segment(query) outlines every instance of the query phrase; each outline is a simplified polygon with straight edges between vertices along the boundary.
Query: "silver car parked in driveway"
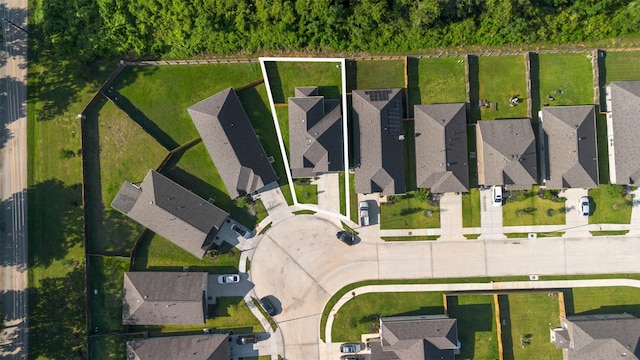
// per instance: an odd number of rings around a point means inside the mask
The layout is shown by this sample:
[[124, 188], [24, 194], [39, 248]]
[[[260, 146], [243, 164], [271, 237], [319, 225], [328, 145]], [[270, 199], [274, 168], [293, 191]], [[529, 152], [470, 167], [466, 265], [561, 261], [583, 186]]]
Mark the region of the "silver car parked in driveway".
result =
[[580, 198], [580, 210], [581, 216], [586, 217], [588, 217], [590, 214], [590, 205], [589, 198], [585, 196], [584, 196]]

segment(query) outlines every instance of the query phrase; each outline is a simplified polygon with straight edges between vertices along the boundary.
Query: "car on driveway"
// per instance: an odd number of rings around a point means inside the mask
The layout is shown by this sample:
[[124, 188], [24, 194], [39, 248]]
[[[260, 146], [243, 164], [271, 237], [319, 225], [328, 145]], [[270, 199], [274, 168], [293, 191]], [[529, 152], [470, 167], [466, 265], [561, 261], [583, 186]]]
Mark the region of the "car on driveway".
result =
[[340, 360], [364, 360], [365, 358], [364, 356], [360, 355], [344, 355], [340, 357]]
[[250, 234], [250, 232], [248, 231], [236, 224], [232, 224], [230, 228], [241, 236], [245, 238], [248, 238]]
[[337, 238], [341, 241], [350, 246], [355, 244], [356, 242], [357, 237], [353, 234], [352, 234], [347, 231], [341, 231], [336, 234]]
[[355, 353], [359, 352], [362, 348], [362, 344], [360, 343], [342, 343], [340, 347], [340, 351], [343, 353]]
[[260, 299], [260, 303], [261, 305], [264, 309], [270, 316], [274, 316], [277, 314], [276, 309], [272, 302], [271, 301], [268, 296], [266, 296]]
[[502, 186], [495, 185], [497, 186], [491, 186], [492, 200], [492, 205], [496, 207], [498, 207], [502, 206], [503, 200], [503, 191]]
[[253, 335], [242, 335], [237, 337], [236, 342], [238, 345], [253, 344], [257, 343], [257, 339], [256, 335], [255, 335], [251, 334]]
[[237, 274], [226, 274], [224, 275], [219, 275], [217, 280], [218, 284], [231, 284], [238, 283], [240, 280], [240, 276]]
[[588, 217], [590, 213], [590, 207], [589, 198], [585, 196], [584, 196], [580, 198], [580, 212], [582, 217]]

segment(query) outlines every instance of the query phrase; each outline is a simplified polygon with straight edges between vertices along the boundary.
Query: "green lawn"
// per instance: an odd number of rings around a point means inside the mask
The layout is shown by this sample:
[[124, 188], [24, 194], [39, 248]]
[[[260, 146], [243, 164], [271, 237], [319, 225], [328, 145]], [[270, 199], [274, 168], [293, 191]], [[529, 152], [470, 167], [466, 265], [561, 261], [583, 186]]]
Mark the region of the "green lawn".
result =
[[[405, 195], [394, 196], [397, 200], [392, 204], [388, 202], [380, 205], [380, 223], [381, 229], [409, 229], [436, 228], [440, 227], [440, 210], [439, 206], [431, 206], [425, 201], [420, 200], [417, 196], [415, 192], [409, 192]], [[431, 217], [426, 215], [426, 211], [431, 211]]]
[[240, 250], [230, 247], [227, 243], [223, 243], [223, 247], [219, 249], [220, 253], [215, 259], [206, 254], [203, 259], [199, 259], [171, 242], [158, 235], [149, 232], [143, 239], [137, 250], [134, 269], [136, 271], [183, 271], [183, 266], [188, 266], [191, 271], [206, 271], [210, 273], [222, 274], [229, 273], [237, 273], [240, 256]]
[[[282, 136], [285, 147], [286, 152], [288, 157], [289, 157], [290, 142], [289, 135], [288, 112], [288, 105], [279, 105], [275, 107], [276, 111], [276, 115], [278, 118], [278, 122]], [[276, 140], [277, 142], [277, 137]]]
[[413, 105], [420, 104], [466, 102], [465, 68], [465, 64], [460, 62], [464, 57], [448, 57], [446, 58], [435, 58], [409, 59], [408, 73], [409, 75], [409, 102], [412, 114], [413, 109]]
[[338, 177], [339, 185], [340, 206], [340, 214], [345, 215], [346, 215], [346, 201], [345, 196], [346, 198], [345, 189], [345, 184], [344, 173], [343, 171], [339, 173], [339, 179]]
[[96, 256], [91, 258], [89, 270], [90, 272], [90, 287], [87, 295], [90, 301], [91, 313], [92, 334], [105, 334], [124, 331], [124, 327], [122, 324], [122, 311], [123, 283], [124, 273], [129, 270], [129, 259], [120, 257], [108, 257]]
[[425, 236], [397, 236], [381, 237], [382, 240], [387, 241], [432, 241], [436, 240], [441, 237], [439, 236], [441, 235], [429, 235]]
[[442, 292], [416, 292], [414, 293], [371, 293], [359, 295], [345, 304], [339, 311], [335, 317], [332, 330], [332, 340], [336, 342], [349, 341], [359, 341], [361, 334], [378, 333], [379, 317], [393, 316], [432, 315], [444, 313]]
[[625, 312], [640, 316], [640, 289], [628, 287], [604, 287], [600, 288], [576, 288], [569, 290], [565, 290], [565, 303], [567, 314], [606, 314], [621, 313]]
[[606, 85], [613, 81], [634, 80], [640, 80], [640, 51], [607, 51], [605, 55], [605, 74], [600, 73], [601, 77], [604, 76]]
[[100, 336], [91, 338], [90, 342], [91, 344], [92, 353], [91, 360], [103, 360], [126, 359], [126, 342], [142, 335], [128, 336], [120, 336], [115, 335], [111, 336]]
[[[562, 210], [565, 206], [565, 202], [554, 202], [550, 200], [540, 198], [536, 193], [539, 188], [534, 185], [533, 190], [525, 193], [526, 199], [506, 202], [503, 207], [503, 223], [505, 226], [528, 225], [556, 225], [565, 224], [565, 214]], [[515, 192], [510, 195], [513, 200], [517, 196]], [[553, 211], [551, 216], [549, 216], [549, 208]]]
[[341, 68], [337, 62], [329, 62], [325, 63], [317, 62], [268, 62], [265, 64], [272, 92], [274, 103], [287, 103], [289, 97], [295, 96], [295, 87], [308, 87], [317, 86], [319, 95], [332, 99], [340, 99], [341, 89]]
[[188, 107], [229, 87], [236, 88], [262, 78], [261, 70], [259, 64], [222, 64], [148, 67], [127, 67], [114, 84], [114, 88], [118, 89], [137, 109], [155, 124], [163, 132], [179, 145], [199, 136], [187, 111]]
[[[588, 53], [580, 53], [568, 54], [542, 54], [538, 55], [539, 63], [539, 74], [540, 86], [539, 91], [540, 101], [543, 105], [547, 103], [551, 106], [593, 104], [594, 99], [593, 80], [593, 72], [591, 59], [587, 57]], [[564, 94], [557, 94], [555, 90], [562, 90]], [[553, 97], [553, 101], [547, 99], [547, 95]]]
[[131, 331], [149, 331], [149, 336], [186, 335], [202, 334], [203, 328], [209, 328], [215, 331], [226, 331], [233, 330], [235, 333], [240, 334], [264, 332], [264, 329], [246, 305], [242, 297], [222, 297], [217, 299], [217, 302], [209, 316], [205, 324], [197, 325], [175, 325], [155, 326], [151, 325], [147, 326], [131, 326]]
[[619, 185], [602, 184], [597, 188], [589, 189], [588, 195], [591, 200], [591, 216], [589, 216], [589, 223], [594, 224], [603, 224], [607, 223], [618, 224], [629, 224], [631, 219], [631, 204], [624, 198], [614, 194], [614, 189]]
[[481, 226], [480, 205], [480, 194], [478, 188], [472, 188], [469, 193], [462, 193], [462, 205], [463, 227], [477, 227]]
[[296, 194], [297, 199], [299, 203], [308, 204], [318, 204], [317, 185], [313, 184], [304, 184], [296, 183], [294, 179], [294, 187]]
[[558, 298], [550, 296], [546, 293], [540, 294], [512, 294], [499, 296], [500, 318], [506, 321], [502, 328], [502, 335], [504, 359], [562, 359], [562, 350], [556, 349], [549, 339], [549, 329], [560, 326]]
[[355, 174], [350, 171], [348, 175], [349, 177], [349, 188], [350, 200], [349, 198], [350, 204], [350, 218], [354, 223], [358, 224], [359, 222], [358, 200], [358, 196], [355, 187]]
[[[487, 108], [482, 107], [480, 111], [480, 116], [482, 120], [487, 120], [505, 118], [527, 118], [527, 100], [526, 87], [525, 64], [523, 55], [514, 55], [512, 56], [481, 56], [478, 58], [479, 64], [479, 72], [478, 76], [479, 86], [479, 98], [488, 101], [492, 103], [491, 107]], [[518, 95], [521, 100], [520, 104], [510, 107], [508, 101], [513, 95]], [[493, 103], [498, 102], [498, 110], [493, 110]], [[478, 104], [470, 104], [474, 107]]]
[[495, 321], [493, 297], [488, 295], [462, 295], [460, 296], [447, 296], [449, 317], [457, 319], [458, 323], [458, 338], [462, 344], [461, 353], [456, 359], [498, 359], [498, 342], [496, 322]]
[[[405, 88], [404, 71], [404, 60], [367, 60], [365, 61], [356, 61], [356, 73], [355, 73], [357, 88], [361, 90], [374, 89]], [[347, 76], [353, 77], [354, 73]]]

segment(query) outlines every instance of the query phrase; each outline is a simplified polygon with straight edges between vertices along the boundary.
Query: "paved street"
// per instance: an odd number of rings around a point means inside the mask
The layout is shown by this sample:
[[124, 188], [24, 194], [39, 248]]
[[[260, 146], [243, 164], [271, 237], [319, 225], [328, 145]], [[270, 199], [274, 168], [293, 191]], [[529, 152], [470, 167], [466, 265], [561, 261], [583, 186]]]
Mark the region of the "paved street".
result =
[[0, 358], [5, 359], [26, 359], [28, 350], [27, 343], [27, 225], [26, 221], [27, 207], [27, 180], [26, 159], [27, 155], [26, 90], [26, 69], [27, 37], [25, 32], [19, 29], [15, 25], [26, 28], [27, 20], [27, 0], [0, 0], [0, 11], [4, 41], [0, 53], [0, 213], [0, 298], [6, 329], [0, 333]]

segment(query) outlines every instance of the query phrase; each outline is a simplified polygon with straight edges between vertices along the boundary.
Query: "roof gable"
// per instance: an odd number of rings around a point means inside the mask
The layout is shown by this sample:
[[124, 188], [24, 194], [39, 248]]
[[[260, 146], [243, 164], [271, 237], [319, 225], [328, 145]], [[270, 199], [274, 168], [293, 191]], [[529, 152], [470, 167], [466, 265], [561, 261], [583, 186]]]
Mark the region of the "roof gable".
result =
[[622, 81], [610, 83], [611, 109], [611, 123], [613, 131], [609, 136], [613, 136], [613, 148], [615, 165], [611, 168], [615, 170], [615, 183], [620, 184], [637, 184], [640, 180], [639, 174], [640, 166], [640, 157], [636, 156], [640, 149], [640, 144], [638, 140], [640, 137], [640, 127], [638, 127], [638, 114], [640, 114], [640, 81]]
[[457, 321], [444, 315], [426, 316], [390, 317], [381, 318], [381, 353], [390, 352], [394, 353], [397, 357], [379, 357], [386, 359], [398, 358], [406, 360], [438, 358], [453, 359], [454, 350], [458, 349]]
[[227, 360], [229, 357], [229, 346], [228, 335], [206, 335], [176, 336], [140, 339], [135, 339], [127, 342], [127, 360]]

